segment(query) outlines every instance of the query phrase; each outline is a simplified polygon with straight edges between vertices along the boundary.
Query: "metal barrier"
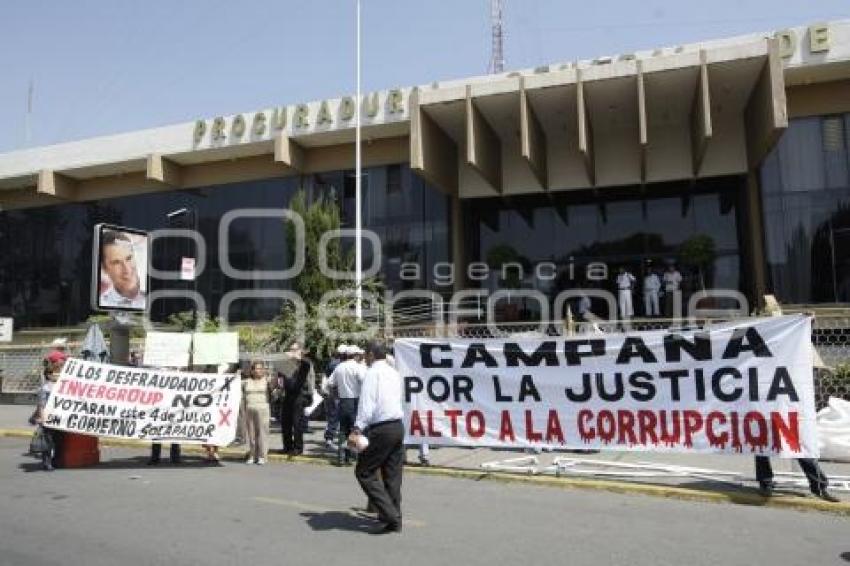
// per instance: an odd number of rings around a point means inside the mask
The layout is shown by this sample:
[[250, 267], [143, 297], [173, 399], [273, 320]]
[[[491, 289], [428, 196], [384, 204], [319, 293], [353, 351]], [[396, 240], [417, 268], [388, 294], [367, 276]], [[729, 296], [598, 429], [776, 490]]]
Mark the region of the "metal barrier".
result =
[[[53, 347], [49, 344], [35, 344], [18, 346], [11, 345], [5, 346], [0, 346], [0, 393], [12, 395], [21, 394], [35, 394], [41, 385], [44, 366], [44, 358]], [[72, 356], [78, 353], [80, 343], [67, 343], [66, 348], [68, 354]]]

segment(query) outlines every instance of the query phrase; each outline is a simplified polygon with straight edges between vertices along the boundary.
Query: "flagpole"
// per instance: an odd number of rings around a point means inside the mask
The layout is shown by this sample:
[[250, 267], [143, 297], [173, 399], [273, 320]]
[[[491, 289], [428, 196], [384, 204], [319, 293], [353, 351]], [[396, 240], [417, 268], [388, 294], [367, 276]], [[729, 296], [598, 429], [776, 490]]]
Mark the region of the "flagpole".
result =
[[355, 198], [356, 202], [355, 241], [356, 287], [356, 315], [358, 320], [362, 320], [362, 221], [361, 184], [362, 174], [361, 151], [361, 116], [362, 112], [361, 87], [361, 5], [360, 0], [356, 0], [356, 84], [355, 127]]

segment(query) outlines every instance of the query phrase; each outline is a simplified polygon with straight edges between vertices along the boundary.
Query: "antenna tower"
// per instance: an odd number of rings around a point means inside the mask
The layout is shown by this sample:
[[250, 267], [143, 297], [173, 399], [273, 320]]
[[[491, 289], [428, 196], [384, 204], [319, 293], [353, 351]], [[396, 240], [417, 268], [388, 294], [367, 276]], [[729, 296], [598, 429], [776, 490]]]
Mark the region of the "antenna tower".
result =
[[489, 67], [489, 73], [502, 73], [504, 69], [503, 34], [503, 0], [490, 0], [491, 12], [491, 32], [492, 36], [491, 57]]

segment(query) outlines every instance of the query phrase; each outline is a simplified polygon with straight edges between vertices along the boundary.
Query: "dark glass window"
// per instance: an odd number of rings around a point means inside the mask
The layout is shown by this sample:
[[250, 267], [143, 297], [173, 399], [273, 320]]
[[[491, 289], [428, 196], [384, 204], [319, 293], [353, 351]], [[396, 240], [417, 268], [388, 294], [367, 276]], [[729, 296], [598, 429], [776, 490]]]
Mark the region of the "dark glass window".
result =
[[850, 134], [847, 130], [850, 123], [850, 114], [795, 118], [761, 167], [761, 182], [766, 251], [770, 290], [781, 302], [793, 304], [835, 302], [843, 303], [850, 302], [850, 173]]
[[[207, 245], [206, 269], [196, 282], [151, 280], [151, 290], [170, 289], [191, 290], [195, 284], [211, 313], [217, 313], [223, 295], [237, 289], [289, 289], [289, 281], [236, 279], [225, 276], [219, 263], [219, 227], [222, 216], [230, 210], [253, 208], [286, 208], [297, 189], [304, 188], [310, 200], [325, 196], [341, 204], [344, 227], [354, 227], [354, 173], [339, 171], [312, 175], [261, 180], [189, 190], [144, 194], [98, 201], [0, 212], [0, 316], [14, 316], [16, 328], [79, 324], [92, 314], [89, 305], [93, 225], [103, 222], [150, 230], [172, 227], [188, 228], [196, 224]], [[364, 169], [364, 227], [375, 230], [382, 237], [383, 261], [381, 274], [390, 290], [431, 286], [431, 278], [424, 276], [414, 283], [400, 280], [399, 261], [417, 262], [427, 271], [436, 262], [449, 260], [448, 197], [411, 173], [407, 164]], [[227, 234], [227, 255], [232, 266], [241, 270], [283, 270], [292, 265], [294, 254], [288, 249], [284, 222], [277, 218], [241, 218], [233, 221]], [[157, 241], [151, 258], [158, 269], [178, 271], [182, 257], [195, 255], [194, 245], [186, 239], [167, 238]], [[239, 300], [232, 305], [230, 321], [260, 321], [273, 319], [281, 309], [279, 299]], [[153, 320], [164, 320], [171, 313], [191, 309], [190, 302], [180, 299], [157, 300], [152, 307]], [[166, 213], [185, 207], [195, 212], [169, 220]], [[401, 190], [390, 190], [390, 183], [400, 183]]]
[[[684, 301], [701, 286], [742, 291], [741, 262], [738, 234], [739, 210], [745, 182], [740, 176], [698, 181], [694, 184], [672, 183], [648, 185], [643, 192], [635, 186], [608, 191], [574, 191], [555, 193], [542, 197], [532, 195], [510, 199], [475, 199], [464, 207], [471, 220], [467, 225], [474, 231], [470, 247], [472, 261], [486, 262], [491, 268], [489, 278], [481, 284], [492, 291], [498, 288], [534, 288], [553, 298], [560, 291], [572, 288], [601, 287], [611, 289], [619, 266], [627, 267], [640, 281], [650, 268], [658, 270], [673, 262], [683, 274]], [[713, 253], [708, 264], [692, 255], [696, 238], [709, 240]], [[587, 280], [587, 268], [590, 263], [606, 265], [608, 274], [605, 281]], [[536, 268], [544, 262], [556, 264], [557, 277], [553, 282], [537, 276]], [[499, 267], [507, 263], [518, 264], [524, 268], [520, 276], [512, 269], [507, 274]], [[636, 301], [637, 311], [643, 307]]]

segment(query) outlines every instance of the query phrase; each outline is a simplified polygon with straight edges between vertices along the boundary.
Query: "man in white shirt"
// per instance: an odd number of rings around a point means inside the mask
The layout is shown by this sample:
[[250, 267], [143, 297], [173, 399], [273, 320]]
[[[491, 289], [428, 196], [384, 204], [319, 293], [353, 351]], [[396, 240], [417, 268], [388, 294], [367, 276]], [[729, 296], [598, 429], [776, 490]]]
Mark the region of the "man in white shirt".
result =
[[623, 267], [621, 267], [616, 280], [618, 291], [618, 300], [621, 320], [627, 320], [633, 316], [632, 289], [636, 280], [634, 276]]
[[670, 264], [662, 277], [663, 286], [665, 295], [664, 300], [664, 313], [667, 318], [672, 318], [674, 315], [674, 301], [679, 292], [680, 286], [682, 281], [682, 277], [680, 273], [673, 264]]
[[[353, 428], [358, 410], [358, 400], [360, 396], [361, 386], [367, 370], [366, 366], [358, 362], [354, 357], [362, 354], [363, 350], [356, 346], [346, 346], [342, 354], [342, 361], [336, 367], [329, 377], [328, 386], [335, 391], [339, 402], [339, 415], [340, 439], [347, 439]], [[351, 458], [351, 451], [346, 447], [338, 446], [338, 464], [348, 464]]]
[[643, 286], [645, 314], [647, 317], [660, 316], [659, 297], [661, 286], [661, 280], [655, 271], [651, 269], [644, 278]]
[[366, 349], [366, 361], [369, 367], [362, 382], [354, 430], [349, 436], [349, 447], [356, 447], [360, 434], [366, 434], [369, 443], [358, 457], [355, 474], [372, 507], [377, 511], [378, 517], [384, 524], [376, 533], [402, 532], [401, 511], [401, 490], [404, 455], [404, 436], [401, 375], [387, 363], [385, 346], [371, 342]]

